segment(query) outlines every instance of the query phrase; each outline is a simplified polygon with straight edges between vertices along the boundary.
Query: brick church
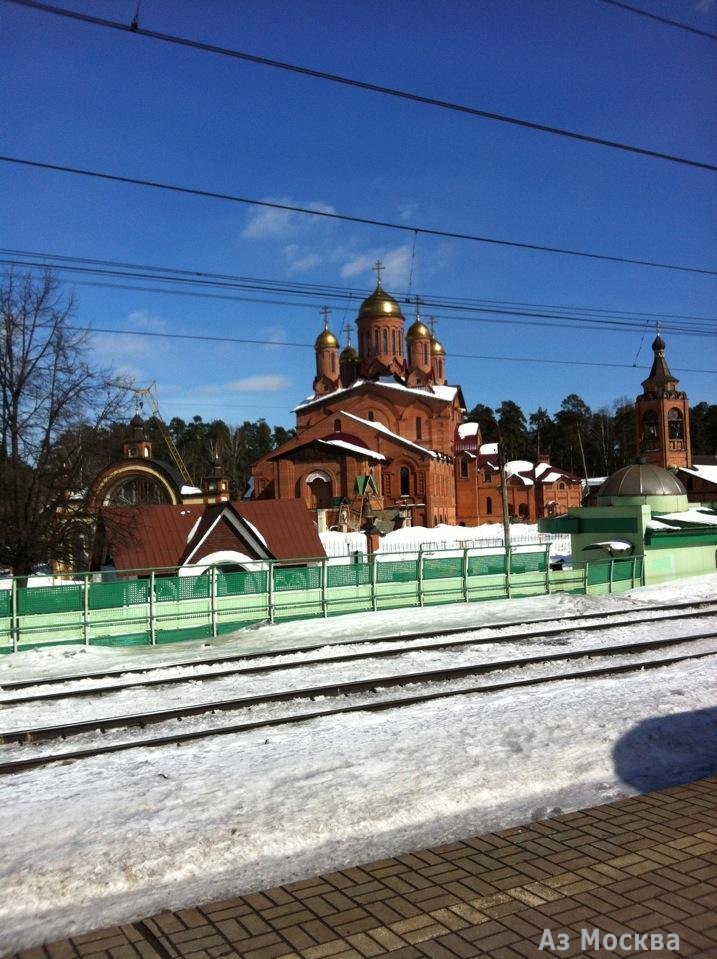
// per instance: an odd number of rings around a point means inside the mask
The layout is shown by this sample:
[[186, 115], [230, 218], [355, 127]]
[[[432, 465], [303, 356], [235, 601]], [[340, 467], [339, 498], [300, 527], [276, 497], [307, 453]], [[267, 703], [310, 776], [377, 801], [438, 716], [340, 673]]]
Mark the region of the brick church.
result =
[[[376, 264], [378, 280], [375, 291], [362, 302], [356, 319], [357, 349], [351, 345], [351, 327], [345, 328], [349, 339], [343, 351], [328, 324], [328, 310], [324, 308], [324, 328], [315, 342], [316, 368], [312, 394], [295, 408], [296, 436], [254, 463], [251, 496], [260, 499], [302, 499], [323, 525], [356, 528], [364, 526], [366, 517], [430, 527], [441, 523], [470, 525], [500, 521], [501, 509], [497, 455], [483, 453], [477, 424], [464, 424], [465, 403], [460, 386], [448, 385], [445, 349], [417, 312], [409, 328], [398, 301], [381, 287], [381, 263]], [[545, 463], [522, 463], [508, 464], [509, 513], [530, 522], [580, 504], [580, 480]]]

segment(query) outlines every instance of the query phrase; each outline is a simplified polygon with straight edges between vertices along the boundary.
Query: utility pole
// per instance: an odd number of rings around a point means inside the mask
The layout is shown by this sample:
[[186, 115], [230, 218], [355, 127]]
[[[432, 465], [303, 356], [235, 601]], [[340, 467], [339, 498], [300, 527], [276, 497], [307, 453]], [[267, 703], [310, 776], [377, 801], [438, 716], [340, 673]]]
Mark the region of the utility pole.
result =
[[510, 527], [508, 509], [508, 495], [505, 468], [505, 449], [499, 428], [498, 430], [498, 457], [501, 495], [503, 528], [505, 555], [505, 560], [506, 576], [510, 571]]

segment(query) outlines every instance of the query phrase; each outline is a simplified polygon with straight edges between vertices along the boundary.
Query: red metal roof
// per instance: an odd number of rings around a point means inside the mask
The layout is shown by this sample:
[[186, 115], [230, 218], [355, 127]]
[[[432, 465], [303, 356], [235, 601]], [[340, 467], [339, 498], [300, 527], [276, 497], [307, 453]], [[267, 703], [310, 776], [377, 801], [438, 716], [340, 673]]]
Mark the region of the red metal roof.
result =
[[[179, 566], [191, 555], [213, 524], [218, 523], [192, 560], [207, 555], [211, 548], [232, 548], [244, 553], [256, 552], [256, 558], [261, 558], [261, 554], [251, 549], [246, 538], [227, 520], [228, 510], [252, 525], [264, 542], [269, 557], [282, 560], [322, 557], [325, 553], [310, 513], [302, 499], [243, 501], [206, 505], [155, 505], [106, 508], [101, 511], [101, 518], [110, 552], [116, 569], [153, 569]], [[257, 533], [249, 531], [255, 539]]]

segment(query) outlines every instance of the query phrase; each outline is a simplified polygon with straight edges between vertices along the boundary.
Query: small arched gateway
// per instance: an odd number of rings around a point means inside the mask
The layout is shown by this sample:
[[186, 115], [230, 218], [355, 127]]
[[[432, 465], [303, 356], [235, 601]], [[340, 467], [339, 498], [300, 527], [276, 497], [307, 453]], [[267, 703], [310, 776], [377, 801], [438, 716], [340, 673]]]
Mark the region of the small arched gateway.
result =
[[322, 470], [313, 470], [306, 478], [304, 482], [308, 492], [307, 503], [310, 509], [326, 509], [331, 506], [333, 494], [333, 485], [331, 475]]

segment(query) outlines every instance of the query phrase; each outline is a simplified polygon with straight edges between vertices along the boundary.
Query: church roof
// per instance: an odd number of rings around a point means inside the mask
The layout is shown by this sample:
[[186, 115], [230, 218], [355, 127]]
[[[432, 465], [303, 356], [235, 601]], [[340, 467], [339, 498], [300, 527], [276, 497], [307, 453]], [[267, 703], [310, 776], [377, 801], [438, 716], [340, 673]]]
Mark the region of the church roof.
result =
[[437, 458], [439, 454], [437, 452], [421, 446], [395, 433], [379, 422], [362, 418], [345, 410], [341, 410], [340, 415], [345, 416], [394, 440], [419, 452], [432, 458]]
[[327, 394], [312, 394], [301, 403], [292, 409], [293, 413], [307, 408], [315, 404], [328, 401], [334, 402], [337, 396], [342, 395], [346, 396], [365, 385], [402, 391], [420, 399], [447, 402], [451, 402], [458, 396], [459, 402], [463, 402], [459, 387], [444, 385], [433, 385], [428, 388], [420, 388], [408, 387], [398, 382], [392, 377], [381, 377], [378, 381], [360, 379], [353, 382], [350, 386], [337, 389]]
[[373, 293], [363, 301], [359, 310], [359, 317], [395, 316], [402, 317], [401, 309], [396, 299], [384, 290], [379, 282]]
[[666, 345], [659, 332], [652, 344], [652, 349], [654, 353], [653, 361], [649, 376], [642, 383], [643, 389], [647, 390], [658, 388], [663, 388], [668, 384], [677, 384], [679, 381], [670, 371], [665, 355]]

